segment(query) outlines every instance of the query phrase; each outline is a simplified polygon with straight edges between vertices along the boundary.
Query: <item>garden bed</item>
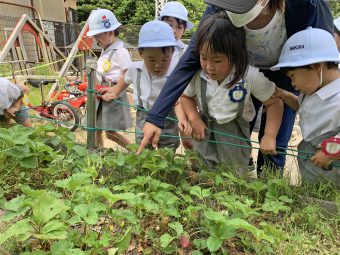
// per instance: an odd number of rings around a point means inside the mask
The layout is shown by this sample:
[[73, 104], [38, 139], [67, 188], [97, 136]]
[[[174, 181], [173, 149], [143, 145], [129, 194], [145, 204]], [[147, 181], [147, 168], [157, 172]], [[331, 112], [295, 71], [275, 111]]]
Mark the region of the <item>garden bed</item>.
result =
[[[317, 193], [332, 201], [339, 201], [339, 192], [327, 187], [314, 187], [313, 193], [302, 187], [291, 187], [287, 180], [269, 174], [265, 177], [252, 181], [236, 176], [228, 166], [221, 166], [216, 169], [207, 169], [202, 165], [197, 172], [192, 170], [188, 162], [197, 157], [193, 154], [174, 155], [171, 150], [145, 151], [140, 155], [110, 150], [106, 150], [94, 153], [75, 143], [74, 135], [66, 130], [47, 125], [31, 129], [25, 129], [19, 126], [0, 130], [0, 148], [1, 200], [0, 207], [5, 213], [1, 215], [0, 254], [50, 255], [69, 254], [77, 255], [122, 254], [329, 254], [338, 254], [340, 236], [339, 231], [339, 214], [325, 215], [316, 202], [301, 198]], [[136, 150], [136, 146], [132, 146], [131, 150]]]

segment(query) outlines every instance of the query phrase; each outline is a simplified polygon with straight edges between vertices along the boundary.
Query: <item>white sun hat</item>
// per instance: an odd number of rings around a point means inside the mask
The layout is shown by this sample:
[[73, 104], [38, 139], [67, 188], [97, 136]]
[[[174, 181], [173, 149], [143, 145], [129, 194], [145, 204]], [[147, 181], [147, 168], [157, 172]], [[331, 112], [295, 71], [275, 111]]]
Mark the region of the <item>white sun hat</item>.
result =
[[154, 20], [144, 24], [141, 28], [139, 35], [138, 46], [138, 48], [161, 47], [173, 46], [177, 46], [178, 45], [176, 41], [175, 37], [171, 28], [167, 23], [159, 20]]
[[102, 33], [116, 30], [118, 27], [122, 25], [117, 19], [113, 13], [112, 11], [105, 9], [97, 9], [92, 11], [90, 15], [88, 20], [89, 22], [89, 31], [85, 34], [88, 36], [93, 36]]
[[295, 67], [304, 66], [317, 63], [326, 62], [340, 62], [339, 54], [334, 37], [328, 31], [316, 28], [308, 27], [307, 29], [296, 33], [289, 38], [284, 45], [280, 56], [278, 64], [270, 68], [272, 70], [277, 70], [283, 67]]
[[334, 20], [334, 25], [339, 32], [340, 30], [340, 17], [338, 17], [338, 18]]
[[194, 27], [193, 23], [189, 21], [188, 17], [188, 13], [186, 9], [181, 3], [177, 2], [173, 1], [175, 2], [170, 2], [166, 3], [162, 9], [158, 18], [160, 20], [165, 16], [175, 17], [176, 18], [186, 21], [187, 27], [186, 29], [189, 30], [193, 28]]

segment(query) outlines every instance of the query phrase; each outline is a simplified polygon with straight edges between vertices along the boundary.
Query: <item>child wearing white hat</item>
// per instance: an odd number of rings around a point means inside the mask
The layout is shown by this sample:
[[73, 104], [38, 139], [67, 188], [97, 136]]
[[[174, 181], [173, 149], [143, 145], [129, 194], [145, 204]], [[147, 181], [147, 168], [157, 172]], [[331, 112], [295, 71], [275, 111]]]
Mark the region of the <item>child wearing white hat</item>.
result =
[[[187, 30], [191, 30], [194, 26], [192, 22], [189, 21], [188, 17], [188, 13], [185, 7], [182, 3], [175, 1], [167, 2], [162, 9], [158, 18], [158, 19], [163, 21], [169, 24], [172, 29], [178, 45], [175, 46], [175, 50], [172, 57], [171, 68], [172, 69], [175, 67], [186, 50], [188, 46], [181, 40], [183, 35]], [[193, 145], [191, 139], [183, 139], [182, 142], [183, 147], [187, 149], [192, 149]]]
[[334, 20], [334, 36], [339, 53], [340, 51], [340, 17], [338, 17], [338, 18]]
[[[106, 9], [98, 9], [92, 11], [89, 18], [89, 31], [87, 32], [87, 36], [93, 36], [102, 50], [97, 66], [97, 79], [100, 84], [110, 87], [116, 85], [116, 84], [121, 76], [127, 69], [131, 62], [131, 58], [123, 43], [119, 38], [119, 34], [118, 29], [121, 25], [111, 11]], [[125, 130], [132, 127], [132, 119], [129, 107], [115, 102], [106, 102], [102, 100], [96, 100], [97, 117], [96, 124], [96, 128], [105, 129], [106, 137], [125, 148], [130, 142], [125, 136], [115, 131], [118, 130]], [[97, 144], [99, 147], [103, 147], [102, 129], [97, 132]], [[123, 91], [119, 100], [128, 104], [127, 92]]]
[[170, 2], [167, 2], [162, 9], [158, 18], [158, 19], [163, 21], [169, 24], [172, 29], [178, 45], [175, 46], [175, 51], [173, 55], [172, 61], [172, 65], [176, 66], [179, 60], [185, 51], [187, 49], [188, 45], [184, 43], [181, 39], [186, 30], [191, 30], [194, 26], [192, 22], [189, 21], [188, 17], [188, 13], [185, 7], [179, 2], [174, 1]]
[[278, 88], [276, 94], [290, 107], [298, 112], [300, 117], [300, 123], [303, 139], [298, 148], [298, 160], [302, 181], [313, 182], [330, 182], [340, 188], [340, 139], [338, 138], [340, 134], [340, 109], [339, 105], [340, 97], [340, 74], [337, 69], [340, 61], [338, 50], [333, 35], [324, 30], [316, 28], [309, 28], [299, 32], [290, 37], [285, 44], [281, 53], [278, 64], [270, 69], [275, 70], [282, 69], [292, 81], [292, 85], [302, 93], [298, 96], [286, 91]]
[[[140, 55], [143, 61], [133, 63], [128, 69], [124, 76], [115, 87], [102, 89], [103, 99], [109, 101], [115, 99], [127, 88], [130, 83], [134, 84], [134, 94], [133, 92], [134, 104], [138, 107], [136, 115], [136, 142], [140, 143], [143, 138], [142, 129], [145, 123], [145, 119], [148, 110], [152, 107], [160, 92], [167, 78], [171, 71], [171, 65], [172, 55], [174, 51], [174, 47], [177, 45], [176, 40], [170, 26], [166, 23], [158, 20], [154, 20], [146, 23], [142, 27], [139, 34], [138, 49]], [[183, 131], [186, 135], [191, 135], [191, 128], [186, 117], [179, 101], [174, 108], [178, 119], [178, 124], [171, 121], [167, 121], [163, 130], [162, 134], [168, 137], [161, 137], [158, 144], [160, 148], [167, 147], [176, 150], [180, 143], [178, 137], [179, 130]], [[173, 110], [168, 116], [174, 116]]]

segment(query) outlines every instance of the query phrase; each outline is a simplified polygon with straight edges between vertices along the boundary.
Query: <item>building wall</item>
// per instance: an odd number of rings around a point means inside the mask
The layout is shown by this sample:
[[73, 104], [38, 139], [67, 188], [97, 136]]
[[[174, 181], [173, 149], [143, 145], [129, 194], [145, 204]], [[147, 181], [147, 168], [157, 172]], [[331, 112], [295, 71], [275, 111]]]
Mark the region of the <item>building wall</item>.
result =
[[37, 9], [40, 14], [42, 19], [45, 20], [59, 22], [66, 22], [64, 0], [33, 0], [34, 7]]
[[[76, 9], [76, 0], [67, 0], [65, 3], [67, 3], [67, 6], [64, 4], [64, 0], [7, 0], [4, 2], [19, 4], [28, 6], [32, 6], [38, 11], [40, 15], [42, 20], [52, 21], [57, 22], [66, 22], [66, 12], [65, 8], [69, 8]], [[33, 15], [33, 10], [24, 7], [12, 6], [8, 4], [4, 4], [0, 3], [0, 16], [19, 17], [24, 14], [28, 14], [32, 18], [39, 18], [35, 11]]]
[[[30, 15], [28, 16], [32, 17], [33, 13], [31, 9], [29, 9], [22, 7], [15, 6], [7, 4], [0, 3], [0, 16], [19, 17], [25, 14]], [[5, 2], [18, 4], [30, 6], [30, 0], [6, 0]]]

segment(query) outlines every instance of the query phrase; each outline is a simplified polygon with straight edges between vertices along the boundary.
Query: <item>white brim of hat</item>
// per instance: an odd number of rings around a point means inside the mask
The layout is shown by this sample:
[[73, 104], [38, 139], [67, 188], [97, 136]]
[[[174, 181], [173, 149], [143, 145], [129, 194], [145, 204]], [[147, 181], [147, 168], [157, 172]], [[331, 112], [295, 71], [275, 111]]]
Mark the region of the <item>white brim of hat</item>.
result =
[[178, 45], [177, 42], [164, 42], [163, 40], [161, 41], [157, 40], [153, 40], [151, 41], [140, 43], [138, 44], [138, 48], [152, 48], [165, 47], [176, 46]]
[[[184, 20], [186, 23], [186, 30], [191, 30], [194, 26], [194, 24], [188, 20]], [[160, 17], [159, 15], [158, 20], [161, 20], [165, 15], [161, 16]], [[170, 17], [173, 17], [181, 19], [180, 17], [172, 16]]]
[[339, 32], [340, 30], [340, 17], [338, 17], [338, 18], [334, 20], [334, 25]]
[[290, 62], [285, 62], [279, 63], [276, 65], [270, 68], [270, 70], [275, 71], [282, 69], [280, 68], [293, 67], [300, 67], [314, 64], [318, 63], [327, 62], [335, 62], [340, 63], [340, 57], [335, 57], [327, 58], [323, 57], [321, 58], [315, 58], [312, 60], [305, 60]]
[[118, 23], [114, 25], [107, 29], [106, 28], [98, 29], [89, 30], [86, 34], [86, 36], [90, 37], [101, 33], [113, 31], [115, 30], [123, 24], [120, 23]]
[[191, 30], [194, 26], [194, 24], [192, 22], [188, 21], [186, 21], [187, 25], [186, 30]]

